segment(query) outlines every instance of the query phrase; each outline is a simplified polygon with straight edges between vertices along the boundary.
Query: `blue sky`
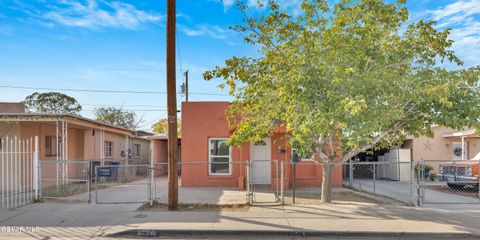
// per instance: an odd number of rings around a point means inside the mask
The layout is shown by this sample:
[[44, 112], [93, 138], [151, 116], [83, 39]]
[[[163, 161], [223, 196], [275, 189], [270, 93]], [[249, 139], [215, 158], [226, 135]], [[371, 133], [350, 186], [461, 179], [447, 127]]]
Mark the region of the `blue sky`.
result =
[[[77, 0], [0, 0], [0, 85], [57, 88], [147, 91], [165, 91], [165, 20], [166, 4], [165, 0]], [[240, 22], [242, 17], [239, 11], [232, 7], [233, 0], [177, 0], [178, 47], [177, 52], [178, 86], [182, 81], [181, 69], [190, 71], [190, 92], [195, 93], [207, 93], [211, 94], [190, 94], [191, 101], [207, 100], [228, 100], [228, 96], [210, 95], [227, 93], [217, 88], [219, 81], [205, 82], [202, 77], [203, 71], [210, 69], [232, 56], [255, 56], [257, 51], [252, 47], [243, 43], [241, 37], [227, 28]], [[412, 22], [422, 18], [438, 20], [440, 28], [449, 27], [453, 28], [451, 37], [455, 42], [454, 49], [465, 62], [466, 67], [480, 64], [480, 0], [411, 0], [407, 2]], [[144, 120], [139, 126], [147, 130], [154, 121], [165, 116], [166, 96], [155, 94], [119, 94], [76, 92], [65, 92], [78, 100], [85, 110], [81, 115], [93, 118], [93, 108], [104, 105], [111, 106], [122, 106], [126, 109], [133, 110]], [[0, 88], [0, 101], [20, 101], [34, 90]], [[281, 4], [293, 14], [298, 13], [300, 0], [280, 0]], [[249, 0], [252, 14], [261, 14], [263, 10], [257, 7], [254, 0]]]

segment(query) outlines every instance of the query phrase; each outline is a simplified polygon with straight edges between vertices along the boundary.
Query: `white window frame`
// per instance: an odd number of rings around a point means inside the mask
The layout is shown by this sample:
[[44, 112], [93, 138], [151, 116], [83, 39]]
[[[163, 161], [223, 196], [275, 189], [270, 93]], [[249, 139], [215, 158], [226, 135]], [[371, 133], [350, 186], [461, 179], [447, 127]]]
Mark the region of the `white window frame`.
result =
[[232, 152], [232, 149], [229, 145], [229, 155], [228, 153], [229, 162], [228, 160], [229, 165], [229, 169], [228, 173], [212, 173], [211, 170], [212, 158], [215, 157], [227, 157], [222, 155], [218, 155], [212, 156], [211, 153], [211, 149], [210, 149], [212, 141], [219, 140], [223, 141], [227, 141], [229, 139], [227, 138], [209, 138], [208, 141], [208, 174], [211, 176], [231, 176], [232, 174], [232, 160], [231, 156]]

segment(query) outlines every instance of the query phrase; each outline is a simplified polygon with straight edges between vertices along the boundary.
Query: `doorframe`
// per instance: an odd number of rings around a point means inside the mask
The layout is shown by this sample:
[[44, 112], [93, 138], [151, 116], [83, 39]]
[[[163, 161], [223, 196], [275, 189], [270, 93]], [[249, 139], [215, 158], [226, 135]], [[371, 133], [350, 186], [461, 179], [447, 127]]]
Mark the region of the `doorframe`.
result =
[[[267, 141], [268, 139], [268, 144], [267, 142], [269, 155], [269, 159], [265, 159], [253, 160], [252, 157], [252, 152], [255, 145], [254, 144], [256, 143], [252, 142], [250, 143], [249, 156], [253, 166], [251, 170], [252, 178], [252, 183], [253, 185], [257, 184], [260, 185], [265, 184], [263, 185], [268, 185], [272, 184], [272, 142], [271, 138], [266, 138], [261, 141]], [[269, 178], [268, 183], [256, 183], [254, 182], [255, 178], [255, 175], [253, 174], [255, 166], [255, 161], [259, 161], [268, 162], [269, 166], [271, 166], [267, 169], [270, 171], [269, 174], [270, 177]]]

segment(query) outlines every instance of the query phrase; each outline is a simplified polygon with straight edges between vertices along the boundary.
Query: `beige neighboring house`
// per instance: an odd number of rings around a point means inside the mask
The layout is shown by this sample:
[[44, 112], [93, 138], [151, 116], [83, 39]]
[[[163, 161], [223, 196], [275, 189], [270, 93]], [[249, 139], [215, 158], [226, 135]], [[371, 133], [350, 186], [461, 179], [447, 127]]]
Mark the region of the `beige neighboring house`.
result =
[[151, 160], [152, 151], [151, 150], [151, 138], [155, 134], [144, 131], [135, 131], [135, 133], [130, 136], [130, 141], [129, 164], [150, 164]]
[[39, 156], [40, 160], [83, 160], [116, 161], [126, 163], [130, 137], [134, 131], [126, 129], [108, 125], [89, 119], [69, 114], [43, 114], [21, 113], [0, 113], [0, 138], [5, 139], [11, 139], [16, 137], [22, 139], [28, 139], [39, 136]]
[[403, 148], [411, 149], [412, 159], [415, 163], [422, 160], [428, 161], [429, 160], [480, 160], [480, 136], [476, 135], [474, 129], [472, 129], [461, 131], [455, 130], [442, 126], [436, 126], [432, 128], [435, 137], [431, 138], [424, 136], [410, 139], [405, 142]]
[[144, 132], [136, 132], [132, 130], [105, 124], [101, 122], [71, 114], [51, 114], [25, 113], [25, 106], [21, 103], [0, 103], [0, 138], [4, 142], [8, 139], [31, 139], [38, 135], [39, 139], [39, 160], [91, 160], [103, 162], [113, 161], [123, 164], [149, 164], [150, 160], [150, 141], [148, 133]]

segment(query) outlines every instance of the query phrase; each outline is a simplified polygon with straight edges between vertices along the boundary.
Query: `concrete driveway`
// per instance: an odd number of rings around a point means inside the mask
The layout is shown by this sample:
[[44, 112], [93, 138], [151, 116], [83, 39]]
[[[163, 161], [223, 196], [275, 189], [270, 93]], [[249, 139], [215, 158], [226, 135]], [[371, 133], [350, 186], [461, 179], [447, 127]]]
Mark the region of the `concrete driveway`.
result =
[[[247, 194], [245, 190], [240, 190], [236, 188], [220, 187], [181, 187], [181, 179], [179, 179], [179, 204], [204, 204], [221, 205], [244, 204], [248, 203]], [[147, 201], [149, 196], [149, 179], [145, 178], [129, 183], [113, 183], [100, 185], [99, 189], [91, 192], [92, 203], [143, 203]], [[168, 182], [166, 177], [156, 177], [151, 189], [154, 199], [161, 203], [168, 203]], [[273, 191], [268, 189], [260, 189], [254, 193], [254, 197], [255, 201], [263, 203], [275, 203], [277, 198]], [[88, 192], [67, 197], [57, 198], [58, 201], [73, 202], [85, 202], [88, 198]]]

